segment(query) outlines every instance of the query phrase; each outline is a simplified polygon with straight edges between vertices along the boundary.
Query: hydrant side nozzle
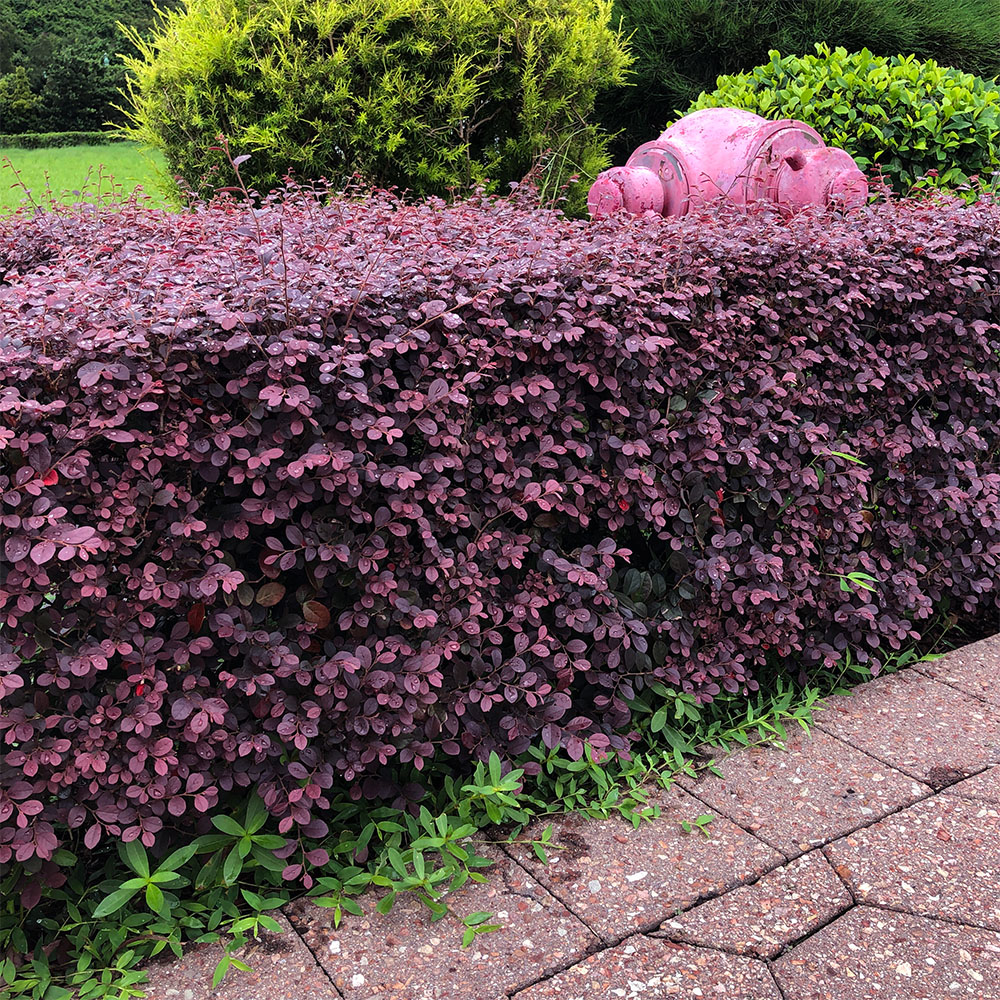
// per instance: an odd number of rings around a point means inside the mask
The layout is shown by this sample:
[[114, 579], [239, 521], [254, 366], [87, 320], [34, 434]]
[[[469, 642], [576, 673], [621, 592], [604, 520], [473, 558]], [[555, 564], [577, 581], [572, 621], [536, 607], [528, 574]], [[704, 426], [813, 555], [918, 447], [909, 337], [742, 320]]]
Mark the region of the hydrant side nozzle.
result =
[[588, 194], [588, 209], [592, 217], [609, 215], [623, 209], [633, 214], [642, 214], [650, 210], [661, 215], [664, 202], [663, 186], [656, 174], [643, 167], [626, 166], [609, 169], [598, 176]]
[[836, 148], [819, 146], [806, 150], [790, 149], [784, 153], [782, 161], [774, 175], [769, 197], [785, 212], [793, 213], [809, 206], [822, 206], [828, 208], [847, 209], [859, 207], [867, 201], [867, 180], [848, 153]]
[[806, 165], [806, 157], [802, 150], [795, 149], [785, 154], [784, 159], [785, 163], [794, 171], [799, 171]]
[[868, 180], [861, 171], [846, 171], [834, 178], [831, 182], [827, 197], [828, 203], [837, 209], [844, 211], [862, 207], [867, 203], [869, 191]]
[[588, 211], [591, 218], [598, 218], [615, 214], [624, 207], [624, 199], [621, 187], [609, 170], [604, 172], [597, 177], [589, 190], [587, 200]]

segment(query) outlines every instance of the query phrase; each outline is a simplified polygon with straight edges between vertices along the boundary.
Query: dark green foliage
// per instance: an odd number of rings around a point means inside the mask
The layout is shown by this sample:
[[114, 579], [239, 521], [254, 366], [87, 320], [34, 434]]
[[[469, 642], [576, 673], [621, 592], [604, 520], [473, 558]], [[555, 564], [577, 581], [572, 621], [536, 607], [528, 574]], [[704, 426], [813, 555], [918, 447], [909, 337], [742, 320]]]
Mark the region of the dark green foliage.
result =
[[0, 133], [0, 148], [31, 149], [65, 147], [88, 145], [101, 145], [106, 143], [124, 141], [114, 134], [96, 131], [66, 131], [56, 132]]
[[129, 136], [163, 150], [171, 170], [202, 193], [233, 177], [216, 138], [224, 133], [237, 154], [253, 154], [243, 171], [250, 185], [263, 193], [277, 186], [288, 170], [305, 179], [324, 177], [339, 185], [356, 172], [375, 184], [435, 195], [480, 184], [505, 194], [509, 182], [520, 180], [540, 155], [551, 148], [563, 178], [573, 170], [592, 176], [607, 164], [604, 135], [589, 120], [597, 91], [622, 82], [629, 59], [616, 32], [610, 28], [611, 0], [361, 0], [269, 0], [251, 5], [245, 0], [190, 0], [184, 9], [171, 13], [148, 44], [133, 36], [141, 55], [129, 60], [131, 102]]
[[856, 51], [866, 47], [878, 56], [911, 53], [990, 78], [1000, 73], [1000, 3], [993, 0], [727, 0], [616, 0], [615, 10], [635, 56], [633, 87], [616, 89], [598, 101], [599, 118], [610, 131], [626, 130], [612, 146], [617, 159], [640, 143], [656, 137], [678, 109], [683, 109], [702, 92], [714, 89], [718, 75], [742, 72], [767, 61], [770, 49], [796, 55], [811, 52], [818, 41]]
[[107, 104], [120, 75], [119, 66], [104, 65], [102, 60], [62, 47], [56, 50], [47, 68], [41, 92], [46, 127], [53, 132], [67, 125], [77, 130], [82, 130], [91, 122], [93, 128], [98, 128], [107, 117]]
[[[112, 4], [95, 0], [0, 0], [0, 130], [6, 133], [44, 131], [97, 130], [116, 115], [112, 105], [119, 100], [119, 92], [124, 83], [124, 68], [117, 53], [135, 50], [120, 32], [119, 20], [145, 35], [157, 19], [152, 0], [123, 0]], [[33, 106], [27, 111], [23, 98], [17, 105], [4, 95], [16, 88], [19, 94], [25, 89], [25, 77]], [[157, 6], [170, 7], [179, 0], [166, 0]]]
[[13, 57], [20, 47], [20, 39], [15, 25], [6, 12], [1, 12], [0, 17], [0, 74], [8, 74], [13, 68]]
[[[149, 29], [155, 18], [154, 3], [150, 0], [115, 0], [114, 4], [103, 0], [4, 0], [0, 6], [0, 24], [7, 19], [24, 40], [36, 39], [46, 35], [65, 40], [72, 39], [89, 46], [105, 43], [111, 46], [110, 52], [120, 47], [120, 35], [116, 27], [118, 21]], [[155, 6], [167, 8], [176, 4], [157, 2]]]
[[967, 73], [908, 57], [875, 58], [867, 49], [855, 54], [818, 45], [816, 55], [782, 57], [774, 50], [768, 63], [748, 73], [720, 78], [715, 92], [702, 95], [690, 110], [711, 107], [740, 107], [772, 119], [797, 118], [815, 127], [829, 144], [848, 150], [864, 170], [877, 166], [896, 191], [905, 192], [928, 171], [937, 171], [928, 183], [951, 188], [969, 183], [970, 176], [978, 175], [987, 187], [1000, 163], [1000, 86]]
[[42, 101], [40, 96], [32, 92], [27, 71], [20, 65], [12, 72], [0, 77], [0, 124], [17, 131], [30, 131], [36, 128], [42, 117]]

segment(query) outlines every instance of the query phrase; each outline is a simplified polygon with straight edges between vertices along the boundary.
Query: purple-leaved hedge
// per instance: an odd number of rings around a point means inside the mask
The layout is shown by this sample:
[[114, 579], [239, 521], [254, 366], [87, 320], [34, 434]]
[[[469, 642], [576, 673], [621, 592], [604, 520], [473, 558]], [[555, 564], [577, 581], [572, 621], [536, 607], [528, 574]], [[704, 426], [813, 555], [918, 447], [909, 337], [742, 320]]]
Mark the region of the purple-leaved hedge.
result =
[[500, 201], [403, 205], [383, 194], [323, 205], [300, 194], [251, 214], [225, 202], [178, 215], [133, 209], [0, 219], [0, 514], [2, 518], [0, 858], [44, 872], [68, 827], [91, 848], [105, 837], [153, 841], [203, 828], [221, 794], [255, 785], [288, 836], [321, 832], [326, 790], [347, 784], [358, 797], [390, 794], [386, 765], [452, 755], [518, 754], [537, 738], [574, 756], [628, 748], [629, 700], [649, 676], [698, 695], [754, 689], [754, 670], [780, 661], [791, 672], [834, 664], [847, 652], [874, 669], [945, 616], [966, 622], [995, 618], [1000, 602], [1000, 211], [991, 203], [890, 201], [841, 220], [803, 214], [791, 220], [721, 211], [676, 221], [626, 217], [589, 224]]

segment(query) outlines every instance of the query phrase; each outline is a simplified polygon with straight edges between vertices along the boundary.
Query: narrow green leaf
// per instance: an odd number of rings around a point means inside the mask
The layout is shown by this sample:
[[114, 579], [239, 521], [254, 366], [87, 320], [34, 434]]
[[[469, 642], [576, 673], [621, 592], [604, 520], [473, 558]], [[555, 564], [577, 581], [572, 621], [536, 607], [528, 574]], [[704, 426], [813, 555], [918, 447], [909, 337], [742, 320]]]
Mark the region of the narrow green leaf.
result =
[[259, 911], [263, 908], [262, 905], [263, 901], [261, 896], [251, 890], [242, 887], [241, 894], [246, 901], [255, 911]]
[[390, 847], [387, 852], [387, 856], [390, 864], [395, 872], [401, 877], [406, 877], [408, 873], [406, 864], [400, 852], [394, 848]]
[[145, 895], [147, 904], [150, 910], [155, 913], [160, 913], [164, 905], [164, 895], [161, 889], [155, 884], [151, 882], [146, 887]]
[[277, 835], [269, 834], [257, 834], [252, 839], [254, 844], [270, 851], [279, 849], [285, 845], [285, 838]]
[[94, 919], [100, 919], [116, 912], [122, 908], [138, 891], [138, 887], [127, 889], [122, 888], [113, 892], [102, 900], [94, 910], [92, 915]]
[[186, 864], [194, 855], [198, 851], [198, 847], [197, 843], [191, 843], [169, 854], [158, 866], [157, 872], [176, 872]]
[[220, 960], [215, 969], [212, 979], [212, 989], [216, 989], [225, 976], [230, 966], [231, 962], [230, 956], [226, 953]]
[[245, 828], [248, 834], [255, 834], [264, 824], [268, 816], [268, 811], [259, 794], [254, 794], [247, 806], [245, 818]]
[[489, 766], [490, 778], [493, 785], [499, 785], [502, 778], [501, 769], [501, 762], [499, 757], [495, 751], [491, 751], [489, 759]]
[[223, 865], [223, 879], [226, 884], [230, 885], [234, 883], [242, 871], [243, 864], [243, 860], [237, 850], [233, 849], [228, 855]]
[[866, 463], [858, 457], [845, 452], [835, 451], [831, 451], [826, 454], [832, 456], [839, 457], [854, 463], [864, 466]]
[[145, 849], [138, 839], [129, 842], [122, 845], [122, 851], [126, 864], [142, 878], [148, 878], [150, 871], [148, 861]]
[[229, 816], [221, 815], [212, 817], [211, 821], [214, 826], [224, 833], [234, 837], [243, 837], [247, 831]]
[[655, 712], [651, 720], [650, 725], [651, 732], [656, 733], [661, 732], [666, 724], [668, 713], [668, 706], [663, 706]]

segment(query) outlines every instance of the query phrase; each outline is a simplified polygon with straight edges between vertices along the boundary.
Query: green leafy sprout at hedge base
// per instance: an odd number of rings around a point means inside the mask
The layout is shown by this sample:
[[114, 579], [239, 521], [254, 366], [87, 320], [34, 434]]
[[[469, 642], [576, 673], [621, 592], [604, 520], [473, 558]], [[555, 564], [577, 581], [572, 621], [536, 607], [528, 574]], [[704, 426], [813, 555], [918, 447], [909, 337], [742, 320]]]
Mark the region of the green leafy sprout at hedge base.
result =
[[977, 175], [984, 186], [992, 188], [1000, 161], [1000, 84], [911, 56], [875, 57], [867, 49], [854, 53], [817, 43], [817, 55], [783, 56], [777, 51], [770, 51], [770, 62], [743, 74], [719, 77], [716, 91], [702, 94], [688, 110], [725, 106], [743, 108], [770, 119], [795, 118], [815, 127], [829, 144], [847, 150], [865, 171], [878, 167], [894, 190], [904, 193], [931, 171], [935, 172], [925, 183], [951, 189], [967, 184]]
[[442, 195], [480, 185], [503, 194], [547, 152], [564, 182], [573, 173], [591, 177], [608, 164], [605, 133], [590, 119], [598, 91], [622, 83], [630, 62], [621, 35], [611, 27], [611, 0], [271, 0], [250, 4], [245, 0], [190, 0], [183, 9], [168, 12], [157, 32], [148, 40], [130, 32], [140, 55], [125, 60], [130, 71], [127, 136], [162, 150], [172, 171], [203, 195], [234, 179], [215, 138], [224, 133], [236, 154], [253, 154], [246, 173], [247, 185], [263, 194], [279, 185], [289, 169], [300, 180], [328, 179], [336, 188], [356, 174], [378, 186], [406, 188], [416, 195]]

